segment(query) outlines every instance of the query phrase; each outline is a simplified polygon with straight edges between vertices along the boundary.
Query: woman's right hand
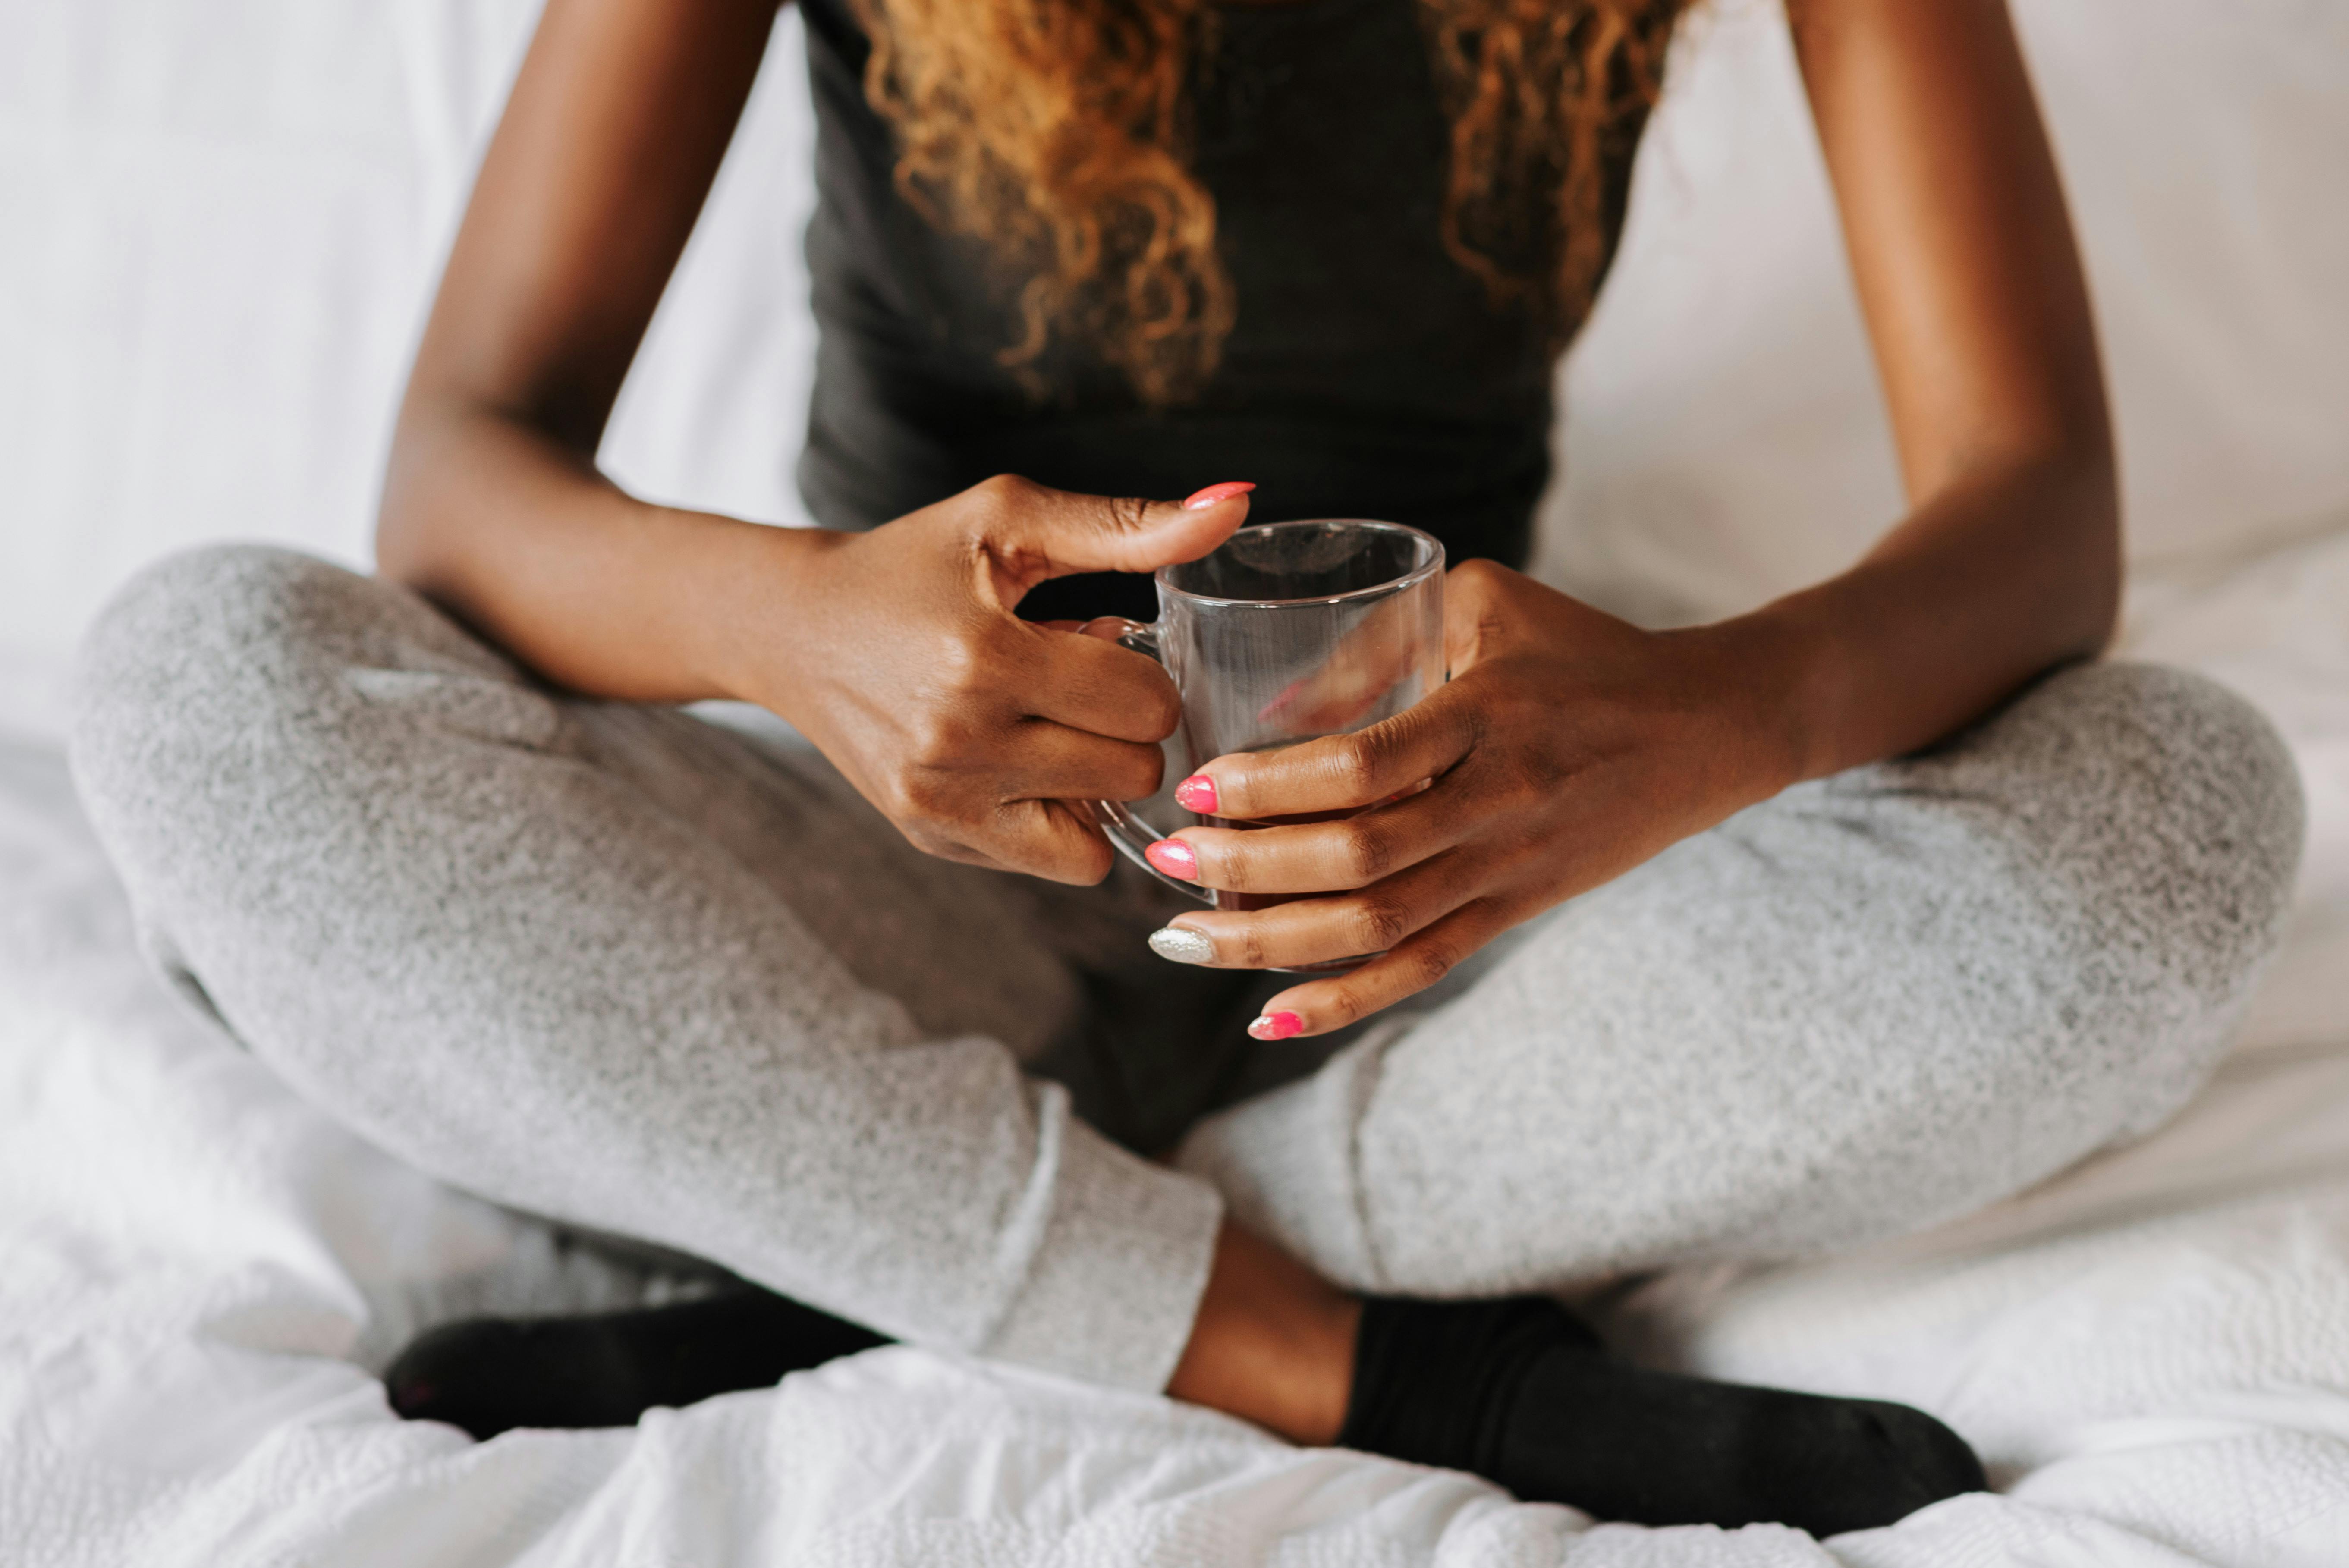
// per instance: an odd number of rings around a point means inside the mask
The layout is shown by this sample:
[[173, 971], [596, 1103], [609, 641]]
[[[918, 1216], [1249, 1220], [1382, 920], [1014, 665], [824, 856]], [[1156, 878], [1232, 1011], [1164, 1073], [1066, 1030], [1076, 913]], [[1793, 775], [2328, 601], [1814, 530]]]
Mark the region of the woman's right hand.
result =
[[1174, 686], [1156, 661], [1102, 637], [1018, 620], [1014, 607], [1041, 581], [1086, 571], [1143, 572], [1200, 557], [1222, 542], [1247, 517], [1247, 497], [1219, 486], [1184, 503], [1116, 500], [1061, 492], [1006, 475], [868, 532], [790, 537], [771, 613], [759, 615], [729, 686], [792, 723], [919, 849], [945, 858], [1087, 885], [1106, 876], [1114, 857], [1084, 802], [1144, 798], [1159, 788], [1163, 741], [1180, 717]]

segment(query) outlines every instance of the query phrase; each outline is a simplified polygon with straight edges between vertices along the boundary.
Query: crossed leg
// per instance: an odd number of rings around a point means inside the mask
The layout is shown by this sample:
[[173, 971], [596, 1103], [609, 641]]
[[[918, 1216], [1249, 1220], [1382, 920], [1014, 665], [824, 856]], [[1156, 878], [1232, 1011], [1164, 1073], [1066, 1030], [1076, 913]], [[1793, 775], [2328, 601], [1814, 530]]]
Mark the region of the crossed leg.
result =
[[1253, 1335], [1261, 1365], [1304, 1364], [1278, 1329], [1288, 1306], [1327, 1327], [1328, 1286], [1226, 1229], [1224, 1209], [1342, 1286], [1438, 1296], [1495, 1296], [1676, 1260], [1807, 1253], [1920, 1225], [1997, 1198], [2174, 1110], [2214, 1059], [2281, 917], [2299, 843], [2298, 794], [2280, 744], [2248, 707], [2189, 676], [2119, 665], [2064, 671], [1937, 751], [1793, 789], [1544, 919], [1456, 1000], [1381, 1026], [1312, 1076], [1210, 1118], [1167, 1168], [1139, 1159], [1088, 1125], [1044, 1066], [1124, 1083], [1133, 1121], [1165, 1131], [1214, 1090], [1225, 978], [1157, 965], [1141, 938], [1168, 908], [1143, 882], [1065, 891], [922, 857], [805, 748], [761, 744], [680, 713], [558, 697], [409, 593], [285, 552], [237, 546], [178, 557], [130, 585], [87, 649], [75, 769], [160, 963], [303, 1093], [415, 1164], [501, 1202], [709, 1257], [766, 1286], [895, 1336], [1136, 1387], [1186, 1387], [1205, 1337]]

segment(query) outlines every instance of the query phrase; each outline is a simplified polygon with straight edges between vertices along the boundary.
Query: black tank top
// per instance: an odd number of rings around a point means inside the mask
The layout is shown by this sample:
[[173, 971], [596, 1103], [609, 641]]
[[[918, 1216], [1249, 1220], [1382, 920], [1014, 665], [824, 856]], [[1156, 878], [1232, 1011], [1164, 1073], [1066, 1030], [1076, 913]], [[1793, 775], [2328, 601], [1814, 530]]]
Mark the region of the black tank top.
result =
[[[1042, 362], [1044, 395], [1020, 384], [996, 356], [1017, 335], [1002, 278], [975, 241], [941, 233], [895, 192], [895, 139], [861, 88], [869, 45], [843, 0], [803, 0], [817, 129], [817, 207], [805, 241], [821, 340], [799, 487], [814, 519], [828, 528], [869, 529], [1006, 470], [1076, 492], [1175, 499], [1220, 480], [1254, 480], [1253, 521], [1352, 516], [1402, 521], [1437, 535], [1454, 562], [1479, 556], [1521, 566], [1548, 469], [1552, 357], [1526, 313], [1502, 305], [1444, 251], [1438, 224], [1448, 165], [1448, 133], [1414, 0], [1302, 0], [1221, 9], [1215, 60], [1196, 73], [1195, 170], [1213, 196], [1237, 312], [1216, 372], [1195, 397], [1153, 409], [1098, 356], [1056, 350]], [[1045, 584], [1021, 609], [1025, 615], [1155, 613], [1146, 578]], [[1631, 156], [1628, 138], [1611, 176], [1610, 227], [1619, 214]]]

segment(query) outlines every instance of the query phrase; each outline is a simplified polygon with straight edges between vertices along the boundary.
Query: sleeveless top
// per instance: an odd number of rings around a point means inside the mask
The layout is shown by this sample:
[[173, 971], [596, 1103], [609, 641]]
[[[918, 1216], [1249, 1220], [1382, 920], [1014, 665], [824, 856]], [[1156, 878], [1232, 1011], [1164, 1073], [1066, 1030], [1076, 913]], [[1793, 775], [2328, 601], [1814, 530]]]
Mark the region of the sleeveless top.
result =
[[[1017, 335], [1012, 292], [978, 242], [936, 230], [893, 189], [895, 137], [862, 90], [869, 45], [844, 0], [802, 0], [816, 121], [817, 206], [805, 240], [819, 341], [808, 436], [797, 475], [810, 513], [823, 527], [867, 530], [1004, 471], [1071, 491], [1172, 500], [1226, 479], [1256, 480], [1250, 521], [1364, 516], [1410, 523], [1442, 539], [1454, 563], [1476, 555], [1522, 566], [1549, 465], [1552, 357], [1527, 315], [1502, 305], [1444, 250], [1438, 226], [1449, 161], [1448, 127], [1414, 0], [1303, 0], [1221, 9], [1213, 59], [1194, 72], [1195, 170], [1216, 201], [1222, 253], [1237, 293], [1237, 318], [1216, 372], [1195, 397], [1169, 407], [1144, 407], [1115, 367], [1059, 340], [1035, 366], [1048, 382], [1040, 397], [996, 359]], [[1063, 580], [1031, 593], [1023, 615], [1155, 614], [1147, 577]], [[1610, 232], [1619, 222], [1634, 138], [1623, 138], [1609, 170]]]

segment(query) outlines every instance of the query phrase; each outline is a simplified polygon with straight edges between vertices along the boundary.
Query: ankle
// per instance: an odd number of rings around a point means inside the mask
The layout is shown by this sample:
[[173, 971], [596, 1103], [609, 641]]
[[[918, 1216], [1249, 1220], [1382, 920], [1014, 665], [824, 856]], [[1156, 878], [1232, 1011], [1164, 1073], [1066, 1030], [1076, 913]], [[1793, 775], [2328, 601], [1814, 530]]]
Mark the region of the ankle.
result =
[[1361, 1306], [1361, 1303], [1265, 1242], [1227, 1223], [1218, 1240], [1216, 1260], [1185, 1349], [1166, 1388], [1170, 1396], [1240, 1417], [1299, 1443], [1319, 1446], [1333, 1443], [1346, 1417]]

